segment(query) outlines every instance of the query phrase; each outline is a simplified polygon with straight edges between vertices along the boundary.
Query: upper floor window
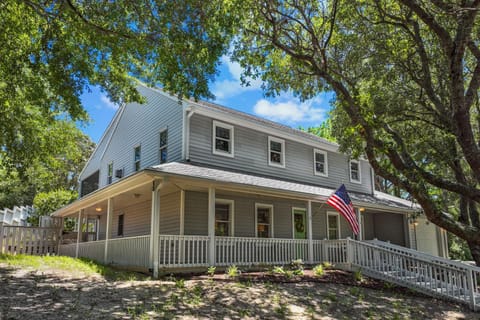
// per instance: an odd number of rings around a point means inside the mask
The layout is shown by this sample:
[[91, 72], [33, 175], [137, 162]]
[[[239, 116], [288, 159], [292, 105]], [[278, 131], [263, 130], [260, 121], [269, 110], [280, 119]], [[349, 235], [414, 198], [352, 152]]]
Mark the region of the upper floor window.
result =
[[234, 153], [234, 127], [230, 125], [218, 122], [219, 121], [213, 121], [213, 153], [216, 154], [226, 156], [233, 157]]
[[215, 236], [233, 236], [233, 208], [234, 204], [233, 200], [229, 200], [217, 199], [215, 206]]
[[361, 174], [360, 165], [359, 161], [355, 160], [350, 160], [350, 181], [353, 182], [357, 183], [361, 183]]
[[272, 137], [268, 137], [269, 155], [269, 165], [273, 166], [284, 167], [285, 167], [285, 142], [284, 140]]
[[320, 150], [315, 149], [314, 152], [314, 171], [315, 175], [324, 176], [328, 176], [328, 167], [327, 152]]
[[164, 130], [160, 132], [159, 148], [159, 152], [160, 164], [168, 162], [167, 161], [167, 153], [168, 137], [168, 133], [167, 129]]
[[327, 212], [327, 235], [329, 240], [335, 240], [340, 238], [340, 223], [339, 214], [336, 212]]
[[134, 169], [135, 171], [139, 171], [140, 170], [141, 160], [141, 146], [136, 146], [134, 149]]
[[273, 206], [265, 204], [255, 204], [255, 211], [256, 237], [263, 238], [273, 238]]
[[110, 162], [107, 167], [107, 184], [111, 184], [112, 183], [113, 175], [113, 162]]

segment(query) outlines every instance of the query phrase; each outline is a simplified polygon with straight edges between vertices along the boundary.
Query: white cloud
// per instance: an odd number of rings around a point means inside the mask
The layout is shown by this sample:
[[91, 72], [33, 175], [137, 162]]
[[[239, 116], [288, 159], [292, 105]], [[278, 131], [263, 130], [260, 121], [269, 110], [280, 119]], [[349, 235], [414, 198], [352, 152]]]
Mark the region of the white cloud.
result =
[[117, 110], [118, 109], [118, 105], [114, 103], [105, 95], [101, 95], [100, 100], [102, 104], [102, 105], [98, 107], [101, 108], [105, 107], [109, 109]]
[[273, 121], [283, 122], [292, 124], [300, 122], [315, 122], [319, 123], [325, 119], [326, 109], [322, 108], [323, 101], [319, 98], [316, 98], [303, 102], [296, 98], [290, 95], [286, 95], [286, 96], [279, 98], [272, 102], [265, 99], [258, 100], [253, 109], [255, 114]]
[[242, 67], [238, 63], [230, 61], [230, 60], [227, 56], [223, 56], [221, 60], [226, 66], [228, 70], [228, 77], [225, 79], [214, 83], [212, 90], [218, 101], [225, 100], [241, 94], [248, 91], [260, 90], [262, 83], [260, 79], [247, 79], [249, 82], [249, 86], [242, 85], [241, 81]]

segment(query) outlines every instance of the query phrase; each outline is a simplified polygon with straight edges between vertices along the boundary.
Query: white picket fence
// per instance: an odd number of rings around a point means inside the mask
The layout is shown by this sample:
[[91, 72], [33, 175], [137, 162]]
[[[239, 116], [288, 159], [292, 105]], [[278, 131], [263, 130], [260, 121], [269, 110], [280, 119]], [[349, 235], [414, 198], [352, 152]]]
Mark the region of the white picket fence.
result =
[[0, 253], [17, 254], [42, 255], [49, 254], [56, 254], [58, 251], [58, 246], [61, 235], [61, 230], [57, 228], [37, 228], [21, 226], [8, 226], [0, 224]]

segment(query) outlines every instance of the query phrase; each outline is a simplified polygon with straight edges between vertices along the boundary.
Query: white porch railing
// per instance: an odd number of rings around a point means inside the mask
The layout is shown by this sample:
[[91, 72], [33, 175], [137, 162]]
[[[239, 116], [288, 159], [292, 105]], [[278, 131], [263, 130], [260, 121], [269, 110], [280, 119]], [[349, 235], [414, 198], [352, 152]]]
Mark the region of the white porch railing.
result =
[[190, 236], [168, 235], [159, 235], [159, 265], [162, 267], [187, 267], [208, 266], [208, 252], [209, 236]]
[[150, 235], [143, 236], [111, 239], [108, 242], [108, 263], [126, 266], [135, 266], [149, 268]]
[[78, 257], [83, 257], [91, 259], [97, 261], [101, 262], [104, 260], [105, 240], [101, 241], [84, 242], [80, 243], [79, 242]]
[[329, 262], [333, 264], [344, 264], [348, 263], [347, 258], [347, 239], [342, 239], [340, 240], [313, 240], [313, 254], [312, 263], [318, 263]]
[[280, 264], [287, 264], [294, 260], [301, 259], [304, 261], [308, 260], [308, 240], [280, 239], [258, 238], [222, 237], [215, 237], [216, 257], [216, 265], [222, 266], [234, 264], [239, 265]]

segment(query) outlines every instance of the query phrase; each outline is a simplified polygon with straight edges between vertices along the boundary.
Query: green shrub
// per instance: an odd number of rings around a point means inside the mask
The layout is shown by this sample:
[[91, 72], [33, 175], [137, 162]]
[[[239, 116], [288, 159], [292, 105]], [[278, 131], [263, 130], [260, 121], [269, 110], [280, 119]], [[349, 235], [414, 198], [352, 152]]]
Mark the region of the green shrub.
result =
[[285, 270], [284, 270], [283, 266], [274, 266], [271, 272], [273, 274], [279, 274], [283, 275], [285, 274]]
[[210, 277], [213, 277], [215, 273], [216, 269], [216, 267], [214, 266], [210, 266], [209, 268], [208, 266], [207, 273]]
[[333, 268], [333, 264], [327, 261], [323, 262], [323, 268], [326, 270], [331, 269]]
[[357, 282], [362, 282], [363, 280], [363, 275], [361, 270], [358, 270], [353, 273], [354, 280]]
[[316, 277], [320, 277], [324, 276], [325, 272], [323, 266], [321, 265], [317, 265], [313, 268], [313, 272]]
[[232, 278], [238, 277], [240, 273], [240, 272], [237, 266], [236, 265], [232, 265], [228, 267], [227, 271], [227, 275]]

